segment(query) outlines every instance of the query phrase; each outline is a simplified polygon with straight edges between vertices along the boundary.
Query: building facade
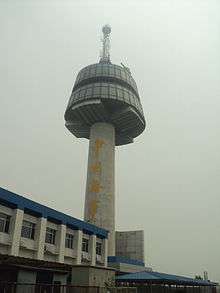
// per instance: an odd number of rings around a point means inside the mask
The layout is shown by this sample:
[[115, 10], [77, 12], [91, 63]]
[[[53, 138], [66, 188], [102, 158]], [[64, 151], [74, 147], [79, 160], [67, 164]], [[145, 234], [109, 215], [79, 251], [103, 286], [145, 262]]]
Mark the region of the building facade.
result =
[[47, 207], [4, 189], [0, 187], [0, 254], [13, 256], [59, 263], [71, 265], [79, 265], [83, 264], [91, 266], [96, 266], [107, 267], [107, 258], [108, 232], [105, 230]]

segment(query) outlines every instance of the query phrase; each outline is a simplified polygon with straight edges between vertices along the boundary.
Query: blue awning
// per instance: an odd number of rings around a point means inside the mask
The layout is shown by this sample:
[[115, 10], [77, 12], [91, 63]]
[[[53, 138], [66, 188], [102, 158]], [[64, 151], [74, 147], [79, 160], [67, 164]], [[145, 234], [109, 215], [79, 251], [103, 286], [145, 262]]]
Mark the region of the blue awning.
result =
[[145, 271], [141, 271], [139, 272], [122, 275], [115, 278], [117, 282], [121, 282], [144, 283], [144, 282], [148, 283], [172, 284], [177, 285], [200, 286], [214, 286], [218, 285], [215, 283], [203, 280], [199, 280], [183, 276], [174, 275], [151, 271], [153, 272]]

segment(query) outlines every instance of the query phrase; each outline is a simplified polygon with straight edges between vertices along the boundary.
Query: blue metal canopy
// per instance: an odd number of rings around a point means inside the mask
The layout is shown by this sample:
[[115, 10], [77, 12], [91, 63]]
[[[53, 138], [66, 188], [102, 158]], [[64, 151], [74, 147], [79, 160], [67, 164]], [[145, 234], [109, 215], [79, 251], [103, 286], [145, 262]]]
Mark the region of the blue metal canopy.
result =
[[218, 284], [216, 283], [215, 283], [203, 280], [199, 280], [183, 276], [174, 275], [151, 271], [153, 272], [145, 271], [139, 271], [141, 272], [131, 273], [116, 277], [116, 281], [118, 282], [122, 282], [143, 283], [151, 283], [170, 284], [179, 285], [198, 286], [214, 286]]

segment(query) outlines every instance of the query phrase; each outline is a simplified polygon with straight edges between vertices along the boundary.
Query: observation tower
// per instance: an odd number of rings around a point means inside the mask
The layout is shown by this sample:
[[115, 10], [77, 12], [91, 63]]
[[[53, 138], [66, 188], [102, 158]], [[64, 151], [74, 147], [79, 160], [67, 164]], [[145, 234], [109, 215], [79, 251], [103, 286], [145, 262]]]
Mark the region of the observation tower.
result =
[[103, 34], [102, 43], [102, 50], [99, 63], [89, 65], [80, 70], [77, 76], [65, 114], [66, 127], [72, 134], [78, 138], [85, 138], [89, 139], [89, 147], [85, 201], [84, 214], [84, 220], [96, 225], [109, 231], [108, 252], [109, 256], [115, 256], [115, 146], [125, 145], [133, 142], [133, 139], [141, 134], [145, 128], [145, 120], [136, 84], [129, 69], [123, 65], [121, 66], [112, 64], [110, 60], [110, 40], [111, 26], [105, 25], [102, 29]]

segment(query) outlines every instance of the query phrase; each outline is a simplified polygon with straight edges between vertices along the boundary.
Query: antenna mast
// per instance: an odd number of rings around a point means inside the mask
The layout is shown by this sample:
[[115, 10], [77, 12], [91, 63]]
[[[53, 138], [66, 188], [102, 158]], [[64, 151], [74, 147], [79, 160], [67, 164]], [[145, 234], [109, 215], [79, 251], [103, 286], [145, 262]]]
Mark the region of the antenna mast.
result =
[[102, 29], [103, 34], [102, 43], [102, 47], [100, 59], [100, 63], [110, 63], [110, 38], [109, 38], [111, 31], [111, 27], [108, 25], [104, 25]]

